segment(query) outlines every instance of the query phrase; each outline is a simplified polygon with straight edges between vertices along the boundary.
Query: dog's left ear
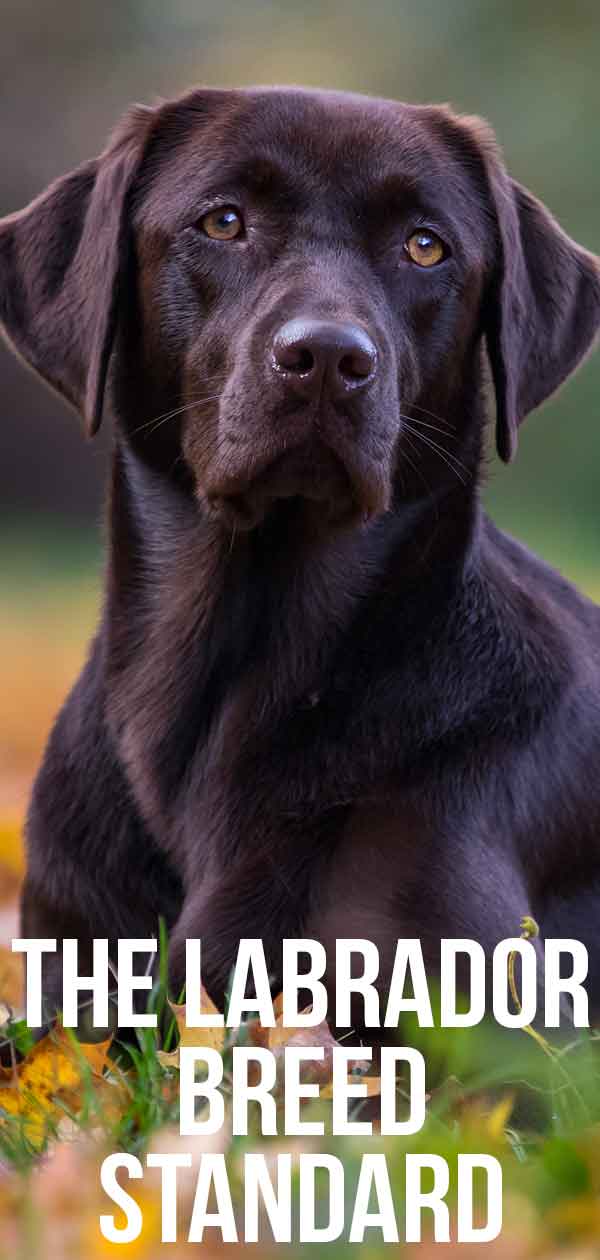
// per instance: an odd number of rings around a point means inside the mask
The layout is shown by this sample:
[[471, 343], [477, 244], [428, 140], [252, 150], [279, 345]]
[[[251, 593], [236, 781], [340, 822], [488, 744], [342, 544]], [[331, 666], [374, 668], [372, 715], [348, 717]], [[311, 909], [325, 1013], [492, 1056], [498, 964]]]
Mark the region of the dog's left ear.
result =
[[0, 327], [21, 357], [84, 416], [88, 433], [94, 434], [100, 425], [107, 374], [119, 310], [119, 287], [125, 260], [128, 237], [128, 194], [141, 159], [154, 110], [136, 106], [126, 117], [103, 154], [60, 179], [27, 208], [0, 221]]
[[496, 276], [488, 301], [486, 336], [496, 395], [498, 454], [508, 463], [516, 453], [518, 426], [527, 414], [551, 395], [580, 363], [600, 330], [600, 260], [573, 242], [539, 201], [497, 166], [491, 178], [498, 226], [500, 254]]

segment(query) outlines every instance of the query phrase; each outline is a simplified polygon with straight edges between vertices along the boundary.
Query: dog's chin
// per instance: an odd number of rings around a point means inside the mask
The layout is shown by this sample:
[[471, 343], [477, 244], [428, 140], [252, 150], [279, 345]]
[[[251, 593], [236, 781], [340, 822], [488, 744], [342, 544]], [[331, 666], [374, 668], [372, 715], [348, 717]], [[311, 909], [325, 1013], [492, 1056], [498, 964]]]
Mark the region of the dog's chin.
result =
[[280, 456], [254, 477], [239, 475], [221, 479], [213, 487], [208, 487], [202, 496], [210, 511], [230, 531], [248, 532], [275, 517], [304, 524], [313, 531], [330, 532], [355, 526], [371, 515], [370, 505], [361, 494], [361, 487], [354, 483], [344, 464], [336, 455], [325, 448], [293, 451]]
[[312, 533], [329, 533], [358, 524], [361, 519], [356, 503], [352, 500], [319, 500], [300, 493], [257, 498], [249, 493], [212, 500], [210, 510], [212, 515], [220, 520], [229, 532], [249, 532], [269, 521], [279, 521], [289, 527], [294, 523]]

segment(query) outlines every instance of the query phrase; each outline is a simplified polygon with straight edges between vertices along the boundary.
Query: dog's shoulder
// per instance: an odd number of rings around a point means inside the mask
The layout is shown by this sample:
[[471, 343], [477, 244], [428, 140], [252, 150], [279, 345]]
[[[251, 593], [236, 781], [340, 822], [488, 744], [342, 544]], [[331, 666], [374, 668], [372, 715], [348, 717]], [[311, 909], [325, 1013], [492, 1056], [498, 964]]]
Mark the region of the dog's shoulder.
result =
[[600, 651], [600, 608], [557, 570], [517, 539], [500, 529], [487, 517], [483, 520], [480, 554], [481, 571], [490, 587], [509, 610], [516, 606], [529, 612], [523, 624], [525, 632], [529, 628], [551, 626], [574, 642], [579, 636], [591, 646], [596, 642]]

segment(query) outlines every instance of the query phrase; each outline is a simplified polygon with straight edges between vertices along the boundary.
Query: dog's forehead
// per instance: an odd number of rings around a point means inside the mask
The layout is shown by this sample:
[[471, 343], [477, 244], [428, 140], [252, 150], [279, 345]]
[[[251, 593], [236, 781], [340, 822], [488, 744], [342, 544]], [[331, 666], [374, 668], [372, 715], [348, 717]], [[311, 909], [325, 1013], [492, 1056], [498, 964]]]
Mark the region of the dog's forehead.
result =
[[423, 119], [419, 120], [417, 110], [401, 103], [347, 93], [301, 89], [259, 90], [238, 93], [230, 115], [225, 138], [242, 147], [248, 145], [253, 151], [261, 147], [280, 148], [283, 153], [296, 153], [300, 159], [317, 166], [369, 160], [375, 164], [385, 158], [387, 154], [399, 156], [420, 135], [424, 141]]
[[[473, 193], [472, 177], [449, 121], [452, 115], [442, 107], [413, 105], [354, 94], [302, 89], [259, 89], [196, 92], [182, 102], [174, 104], [152, 179], [146, 186], [145, 210], [152, 220], [168, 204], [170, 213], [183, 222], [192, 213], [203, 190], [227, 191], [228, 184], [249, 180], [262, 170], [284, 170], [290, 184], [313, 181], [315, 187], [332, 186], [350, 196], [393, 177], [421, 186], [432, 185], [449, 201], [466, 201]], [[165, 188], [170, 193], [165, 203]]]

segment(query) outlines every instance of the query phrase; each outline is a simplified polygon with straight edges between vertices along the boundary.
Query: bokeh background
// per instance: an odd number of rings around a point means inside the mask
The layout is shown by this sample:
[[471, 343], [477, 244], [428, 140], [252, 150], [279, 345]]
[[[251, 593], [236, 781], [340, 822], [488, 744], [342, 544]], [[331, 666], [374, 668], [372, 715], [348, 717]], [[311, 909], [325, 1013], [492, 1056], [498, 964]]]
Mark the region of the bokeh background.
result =
[[[597, 0], [578, 0], [553, 5], [544, 0], [323, 0], [103, 0], [0, 0], [0, 215], [22, 206], [52, 179], [100, 149], [110, 128], [128, 103], [176, 93], [195, 83], [297, 82], [346, 88], [418, 101], [441, 100], [488, 117], [497, 130], [512, 172], [545, 200], [573, 236], [600, 254], [600, 6]], [[53, 715], [79, 667], [97, 613], [101, 567], [101, 504], [109, 436], [85, 444], [75, 418], [4, 350], [0, 351], [0, 817], [19, 816]], [[600, 354], [526, 427], [517, 464], [506, 470], [492, 461], [487, 499], [494, 516], [599, 597], [598, 550], [600, 454]]]

